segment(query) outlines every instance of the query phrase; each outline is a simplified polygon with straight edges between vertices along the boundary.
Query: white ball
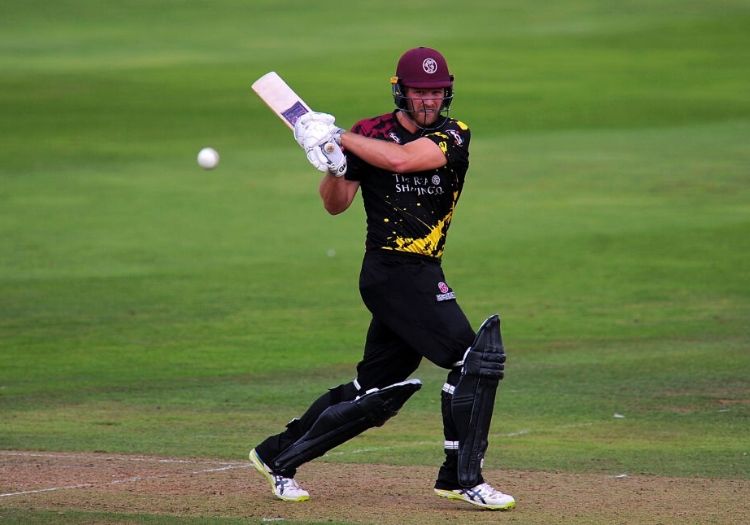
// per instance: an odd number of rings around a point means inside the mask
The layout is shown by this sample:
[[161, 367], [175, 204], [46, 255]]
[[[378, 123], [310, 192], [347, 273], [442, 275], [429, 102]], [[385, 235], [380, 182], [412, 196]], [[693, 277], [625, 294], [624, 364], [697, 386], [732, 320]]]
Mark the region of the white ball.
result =
[[214, 168], [218, 165], [219, 161], [219, 156], [218, 152], [214, 149], [210, 147], [206, 147], [201, 149], [198, 155], [197, 160], [198, 164], [203, 168], [209, 170]]

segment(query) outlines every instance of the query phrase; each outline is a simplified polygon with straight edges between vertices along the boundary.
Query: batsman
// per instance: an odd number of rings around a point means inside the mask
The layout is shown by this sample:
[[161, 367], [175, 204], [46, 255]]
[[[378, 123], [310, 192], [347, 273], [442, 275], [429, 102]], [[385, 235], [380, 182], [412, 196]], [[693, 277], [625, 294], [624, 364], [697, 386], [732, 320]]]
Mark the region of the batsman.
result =
[[448, 371], [441, 395], [445, 459], [438, 472], [434, 488], [436, 495], [493, 510], [513, 509], [515, 498], [492, 487], [481, 475], [497, 388], [503, 377], [505, 358], [498, 315], [489, 316], [475, 333], [460, 307], [440, 265], [447, 236], [469, 167], [470, 130], [466, 124], [449, 116], [454, 79], [441, 52], [422, 46], [406, 51], [400, 58], [390, 84], [396, 108], [387, 114], [358, 121], [348, 132], [338, 127], [332, 114], [309, 112], [295, 121], [294, 135], [312, 165], [324, 174], [318, 190], [326, 210], [334, 215], [347, 211], [360, 188], [367, 219], [365, 249], [359, 281], [360, 294], [372, 317], [354, 379], [325, 392], [298, 418], [292, 419], [283, 431], [264, 440], [249, 453], [253, 465], [270, 483], [275, 496], [286, 501], [306, 501], [310, 495], [294, 479], [298, 467], [370, 428], [386, 423], [422, 385], [417, 379], [408, 379], [425, 358]]

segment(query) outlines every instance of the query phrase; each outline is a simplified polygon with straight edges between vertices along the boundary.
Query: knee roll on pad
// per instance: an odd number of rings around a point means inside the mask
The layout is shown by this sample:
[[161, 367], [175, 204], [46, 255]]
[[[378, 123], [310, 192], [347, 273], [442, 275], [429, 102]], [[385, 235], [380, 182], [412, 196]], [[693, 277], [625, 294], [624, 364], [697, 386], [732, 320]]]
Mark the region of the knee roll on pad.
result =
[[275, 458], [272, 465], [273, 471], [284, 471], [296, 468], [302, 464], [323, 455], [329, 450], [374, 426], [381, 426], [396, 413], [414, 393], [421, 388], [421, 383], [417, 378], [378, 389], [372, 389], [351, 401], [342, 401], [326, 408], [307, 432]]
[[488, 444], [487, 438], [493, 413], [496, 390], [504, 374], [505, 355], [500, 332], [500, 320], [498, 315], [493, 315], [482, 324], [471, 347], [466, 352], [460, 378], [454, 390], [451, 405], [451, 411], [459, 436], [458, 473], [460, 486], [472, 487], [478, 484], [483, 460]]
[[348, 401], [353, 399], [357, 396], [358, 390], [357, 386], [352, 382], [348, 382], [350, 383], [343, 384], [333, 388], [329, 390], [330, 396], [331, 404], [335, 404], [344, 401]]
[[320, 413], [328, 407], [346, 401], [356, 399], [359, 389], [355, 382], [349, 382], [329, 389], [326, 393], [313, 403], [306, 413], [300, 418], [294, 418], [286, 425], [287, 429], [286, 434], [292, 439], [296, 441], [304, 434], [317, 419]]

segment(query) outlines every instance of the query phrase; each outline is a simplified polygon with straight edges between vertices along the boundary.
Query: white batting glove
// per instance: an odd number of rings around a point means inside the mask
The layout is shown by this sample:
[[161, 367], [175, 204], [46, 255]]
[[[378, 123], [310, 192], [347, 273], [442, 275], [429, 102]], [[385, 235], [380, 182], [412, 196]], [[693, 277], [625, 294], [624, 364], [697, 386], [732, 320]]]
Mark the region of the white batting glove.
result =
[[335, 120], [333, 116], [323, 113], [308, 112], [297, 119], [294, 125], [294, 137], [298, 144], [304, 148], [304, 143], [306, 138], [315, 135], [320, 135], [325, 134], [332, 125]]
[[339, 177], [343, 176], [347, 170], [347, 162], [346, 157], [340, 147], [334, 142], [314, 146], [308, 149], [306, 153], [309, 162], [318, 170], [322, 172], [327, 172], [334, 176]]
[[316, 122], [312, 122], [304, 129], [299, 137], [300, 146], [306, 151], [311, 148], [332, 141], [335, 127]]
[[328, 125], [333, 125], [335, 122], [335, 118], [333, 115], [321, 112], [310, 111], [299, 117], [295, 123], [295, 127], [298, 125], [302, 127], [307, 127], [310, 123], [315, 122], [322, 123]]
[[342, 177], [347, 172], [347, 159], [340, 146], [334, 141], [323, 145], [320, 149], [327, 160], [327, 167], [329, 173], [336, 177]]
[[294, 131], [294, 135], [295, 139], [302, 148], [306, 150], [315, 145], [334, 140], [340, 143], [339, 135], [344, 131], [335, 125], [335, 117], [329, 114], [316, 112], [309, 112], [302, 116], [295, 122]]
[[314, 147], [309, 149], [306, 153], [307, 158], [310, 163], [314, 167], [319, 171], [324, 172], [324, 173], [328, 171], [328, 162], [327, 158], [323, 154], [320, 148]]

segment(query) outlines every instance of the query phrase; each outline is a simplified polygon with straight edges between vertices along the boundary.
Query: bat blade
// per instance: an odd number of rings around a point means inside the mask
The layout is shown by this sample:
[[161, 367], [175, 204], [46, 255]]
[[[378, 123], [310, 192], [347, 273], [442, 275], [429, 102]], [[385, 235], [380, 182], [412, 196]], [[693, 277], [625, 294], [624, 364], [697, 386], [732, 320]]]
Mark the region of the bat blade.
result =
[[293, 129], [296, 121], [303, 115], [311, 111], [310, 108], [288, 85], [276, 72], [269, 72], [261, 77], [252, 84], [252, 89], [284, 123], [288, 128]]

